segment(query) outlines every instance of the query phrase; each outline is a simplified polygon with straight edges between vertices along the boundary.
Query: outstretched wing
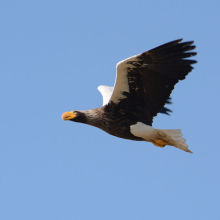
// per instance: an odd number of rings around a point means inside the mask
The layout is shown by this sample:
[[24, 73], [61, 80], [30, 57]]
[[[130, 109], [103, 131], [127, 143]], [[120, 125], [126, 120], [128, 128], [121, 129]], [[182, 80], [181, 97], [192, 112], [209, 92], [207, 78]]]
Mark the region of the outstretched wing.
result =
[[[115, 87], [104, 86], [106, 85], [102, 85], [97, 88], [100, 92], [103, 98], [103, 106], [107, 104], [108, 104], [109, 101], [112, 95], [114, 88]], [[171, 110], [165, 107], [164, 107], [160, 110], [160, 114], [161, 113], [169, 115], [169, 112], [173, 112]], [[166, 104], [170, 104], [171, 103], [170, 99], [171, 100], [170, 96], [166, 102]]]
[[116, 67], [117, 69], [116, 79], [113, 92], [108, 104], [113, 104], [119, 109], [123, 109], [124, 111], [133, 115], [141, 121], [149, 125], [151, 125], [153, 121], [153, 117], [157, 115], [160, 111], [167, 114], [167, 109], [163, 107], [168, 99], [175, 85], [179, 80], [183, 80], [188, 73], [194, 68], [190, 65], [197, 62], [193, 60], [185, 59], [197, 54], [194, 52], [187, 52], [194, 49], [193, 41], [183, 43], [179, 43], [183, 40], [181, 39], [164, 44], [151, 50], [129, 58], [118, 63]]

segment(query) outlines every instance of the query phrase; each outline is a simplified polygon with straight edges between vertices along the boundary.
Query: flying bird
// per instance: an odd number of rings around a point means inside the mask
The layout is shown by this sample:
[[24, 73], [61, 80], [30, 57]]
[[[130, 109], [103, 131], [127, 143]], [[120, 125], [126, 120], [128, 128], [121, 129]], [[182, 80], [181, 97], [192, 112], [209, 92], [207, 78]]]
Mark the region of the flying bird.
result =
[[104, 86], [99, 86], [98, 89], [101, 93], [103, 98], [103, 106], [95, 109], [83, 111], [72, 111], [63, 113], [62, 119], [83, 123], [97, 127], [114, 136], [137, 141], [145, 141], [150, 142], [159, 147], [164, 147], [167, 145], [173, 146], [182, 150], [192, 153], [188, 148], [186, 141], [183, 137], [180, 129], [170, 129], [168, 130], [156, 129], [152, 127], [153, 119], [159, 113], [168, 114], [172, 111], [163, 106], [167, 103], [170, 103], [170, 95], [175, 85], [180, 80], [184, 80], [186, 76], [193, 68], [191, 65], [197, 62], [188, 58], [196, 55], [196, 52], [191, 52], [195, 47], [192, 41], [181, 43], [182, 38], [165, 44], [140, 54], [130, 57], [116, 64], [116, 78], [114, 87]]

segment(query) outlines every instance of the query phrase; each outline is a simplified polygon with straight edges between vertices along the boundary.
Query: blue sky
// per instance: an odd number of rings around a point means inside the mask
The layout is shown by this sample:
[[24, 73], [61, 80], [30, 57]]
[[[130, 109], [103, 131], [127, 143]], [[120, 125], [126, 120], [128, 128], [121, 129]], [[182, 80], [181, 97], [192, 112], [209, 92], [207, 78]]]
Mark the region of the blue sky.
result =
[[[216, 0], [210, 1], [123, 1], [9, 1], [0, 2], [0, 98], [1, 102], [0, 137], [0, 219], [5, 220], [23, 219], [36, 220], [60, 219], [93, 220], [101, 219], [108, 220], [159, 219], [180, 220], [191, 219], [195, 220], [220, 219], [220, 196], [219, 157], [220, 153], [219, 136], [219, 96], [220, 92], [219, 53], [220, 46], [219, 39], [220, 3]], [[195, 154], [189, 154], [169, 146], [162, 149], [146, 142], [137, 142], [116, 138], [96, 128], [81, 124], [61, 121], [61, 114], [67, 111], [92, 109], [102, 105], [102, 96], [96, 88], [100, 85], [114, 86], [116, 63], [126, 58], [179, 38], [195, 41], [198, 63], [186, 79], [178, 84], [172, 94], [173, 103], [170, 107], [173, 111], [172, 116], [159, 115], [154, 121], [153, 127], [164, 129], [181, 128], [188, 145]]]

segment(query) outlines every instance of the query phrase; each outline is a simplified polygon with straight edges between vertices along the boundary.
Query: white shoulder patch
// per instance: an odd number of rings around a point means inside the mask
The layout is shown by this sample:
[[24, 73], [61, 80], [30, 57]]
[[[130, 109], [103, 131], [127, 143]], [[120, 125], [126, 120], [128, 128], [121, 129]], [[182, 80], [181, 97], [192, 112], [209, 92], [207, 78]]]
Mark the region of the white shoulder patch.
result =
[[122, 98], [123, 99], [127, 97], [122, 93], [126, 92], [129, 93], [129, 87], [128, 76], [127, 78], [128, 71], [127, 71], [129, 67], [131, 68], [134, 66], [128, 62], [137, 61], [138, 61], [138, 56], [140, 55], [136, 55], [121, 61], [116, 65], [116, 77], [114, 87], [111, 87], [102, 85], [98, 87], [98, 89], [101, 93], [103, 97], [103, 105], [109, 104], [107, 103], [110, 101], [111, 101], [116, 104], [118, 104]]
[[109, 101], [112, 95], [113, 91], [114, 88], [112, 87], [102, 85], [97, 88], [100, 92], [102, 94], [103, 100], [103, 106], [107, 104]]
[[114, 86], [114, 90], [111, 99], [111, 101], [115, 103], [116, 104], [118, 104], [120, 100], [126, 98], [125, 94], [124, 96], [123, 93], [124, 92], [129, 92], [129, 84], [127, 76], [128, 72], [127, 71], [128, 67], [132, 67], [132, 65], [127, 62], [132, 61], [136, 61], [138, 55], [136, 55], [121, 61], [118, 64], [117, 62], [116, 68], [117, 74], [116, 72], [116, 77]]

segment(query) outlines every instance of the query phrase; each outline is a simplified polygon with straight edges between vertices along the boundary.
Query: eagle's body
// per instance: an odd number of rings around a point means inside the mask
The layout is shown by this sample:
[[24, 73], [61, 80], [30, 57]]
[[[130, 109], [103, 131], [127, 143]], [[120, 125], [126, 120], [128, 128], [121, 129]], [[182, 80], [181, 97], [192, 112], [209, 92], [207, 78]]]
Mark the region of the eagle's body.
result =
[[[81, 114], [84, 119], [79, 121], [80, 122], [97, 127], [112, 135], [122, 138], [126, 139], [135, 140], [143, 140], [143, 138], [134, 136], [130, 131], [130, 126], [133, 124], [137, 123], [137, 119], [136, 119], [128, 114], [118, 111], [111, 105], [107, 106], [105, 106], [95, 109], [84, 111], [75, 111], [76, 115], [80, 115]], [[105, 118], [105, 120], [102, 119]]]
[[191, 153], [179, 129], [167, 130], [154, 129], [152, 126], [153, 118], [159, 113], [169, 114], [170, 110], [164, 107], [165, 103], [169, 103], [170, 95], [175, 85], [179, 80], [183, 80], [188, 73], [193, 69], [192, 65], [197, 61], [184, 59], [196, 55], [196, 52], [186, 52], [194, 49], [196, 47], [191, 45], [193, 42], [180, 43], [182, 40], [176, 40], [141, 54], [129, 58], [118, 63], [116, 67], [117, 71], [116, 79], [114, 87], [100, 86], [98, 88], [103, 97], [103, 106], [99, 108], [85, 111], [77, 111], [67, 112], [62, 115], [63, 120], [70, 120], [87, 124], [100, 128], [110, 134], [121, 138], [140, 141], [148, 141], [159, 147], [163, 147], [166, 145], [171, 145]]

